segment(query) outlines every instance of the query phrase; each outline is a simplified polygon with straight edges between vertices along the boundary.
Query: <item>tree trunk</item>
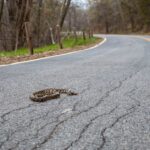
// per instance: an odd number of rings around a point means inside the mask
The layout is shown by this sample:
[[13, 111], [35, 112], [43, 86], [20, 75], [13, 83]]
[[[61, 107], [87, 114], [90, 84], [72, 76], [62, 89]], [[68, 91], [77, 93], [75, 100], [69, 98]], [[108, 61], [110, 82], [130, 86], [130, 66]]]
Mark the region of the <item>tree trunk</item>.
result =
[[71, 9], [68, 13], [69, 14], [68, 27], [70, 33], [72, 30], [72, 20]]
[[108, 21], [105, 21], [105, 28], [107, 35], [109, 32], [109, 25]]
[[22, 32], [21, 32], [23, 25], [25, 14], [26, 8], [26, 4], [27, 0], [19, 0], [17, 4], [17, 11], [16, 26], [16, 35], [15, 48], [15, 52], [18, 48], [20, 39], [19, 41], [20, 38], [22, 41]]
[[93, 29], [91, 29], [91, 36], [93, 39]]
[[78, 39], [76, 31], [76, 27], [73, 27], [73, 32], [75, 40], [76, 42]]
[[134, 17], [132, 16], [130, 16], [130, 20], [132, 32], [134, 32], [135, 28]]
[[17, 4], [17, 14], [16, 29], [16, 39], [15, 50], [18, 49], [18, 46], [22, 45], [23, 37], [24, 30], [23, 26], [25, 22], [29, 22], [30, 18], [30, 15], [32, 7], [33, 0], [19, 0]]
[[86, 40], [86, 37], [85, 30], [83, 30], [83, 39]]
[[53, 30], [48, 21], [48, 19], [46, 22], [49, 28], [51, 40], [53, 45], [54, 43], [55, 45], [54, 33], [53, 35]]
[[73, 12], [73, 17], [74, 23], [74, 27], [77, 28], [77, 14], [75, 6], [74, 5]]
[[3, 13], [4, 1], [5, 0], [1, 0], [0, 7], [0, 31], [1, 29], [1, 22]]
[[56, 26], [56, 31], [57, 41], [59, 45], [60, 49], [63, 49], [62, 41], [61, 40], [61, 36], [60, 32], [61, 30], [59, 25]]
[[55, 44], [53, 33], [53, 29], [50, 27], [49, 26], [50, 31], [51, 41], [52, 39], [52, 44]]
[[90, 40], [92, 36], [91, 35], [91, 30], [89, 28], [88, 33], [89, 38]]
[[41, 16], [42, 2], [44, 0], [38, 0], [38, 9], [37, 22], [37, 30], [38, 34], [37, 32], [37, 39], [38, 45], [39, 47], [40, 40], [40, 36], [41, 22]]
[[71, 2], [71, 0], [64, 0], [64, 2], [61, 9], [60, 20], [59, 22], [60, 30], [62, 29], [64, 22], [66, 16]]
[[16, 32], [16, 36], [15, 45], [15, 50], [16, 52], [18, 48], [19, 38], [19, 30], [17, 28]]
[[12, 46], [13, 48], [12, 44], [12, 40], [10, 40], [14, 37], [12, 37], [12, 33], [10, 29], [11, 29], [10, 17], [9, 12], [8, 2], [6, 0], [4, 1], [3, 12], [3, 24], [6, 24], [4, 25], [3, 25], [3, 29], [1, 31], [3, 35], [4, 38], [8, 40], [4, 40], [4, 43], [6, 44], [4, 44], [6, 49], [4, 50], [12, 50]]
[[25, 27], [26, 35], [27, 45], [28, 43], [29, 54], [32, 55], [34, 54], [32, 40], [32, 36], [30, 31], [29, 30], [29, 22], [25, 22]]

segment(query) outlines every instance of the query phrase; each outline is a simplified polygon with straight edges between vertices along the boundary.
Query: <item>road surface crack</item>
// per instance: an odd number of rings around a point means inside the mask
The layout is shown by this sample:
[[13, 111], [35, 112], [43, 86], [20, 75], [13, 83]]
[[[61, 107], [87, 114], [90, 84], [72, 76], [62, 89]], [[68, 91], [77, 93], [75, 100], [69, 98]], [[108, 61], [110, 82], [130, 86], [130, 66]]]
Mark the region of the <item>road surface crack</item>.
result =
[[88, 124], [86, 124], [79, 134], [78, 138], [74, 141], [69, 144], [69, 146], [68, 146], [63, 150], [67, 150], [71, 147], [78, 142], [79, 142], [79, 141], [82, 137], [83, 135], [93, 123], [94, 121], [101, 117], [109, 115], [114, 112], [117, 108], [119, 106], [116, 106], [116, 107], [112, 109], [112, 110], [107, 113], [104, 113], [95, 117], [90, 120]]
[[4, 115], [0, 116], [2, 120], [0, 123], [3, 124], [8, 120], [4, 119], [7, 117], [5, 116], [9, 116], [8, 115], [17, 111], [23, 110], [31, 107], [32, 106], [36, 105], [34, 104], [29, 104], [28, 106], [22, 107], [15, 109], [3, 114]]
[[136, 106], [133, 106], [126, 111], [128, 112], [124, 114], [115, 119], [113, 123], [110, 125], [106, 127], [102, 130], [100, 134], [102, 138], [102, 142], [101, 145], [96, 149], [98, 150], [102, 150], [106, 143], [106, 141], [105, 132], [109, 129], [111, 129], [122, 119], [134, 112], [136, 108]]
[[137, 89], [137, 87], [134, 88], [128, 92], [124, 94], [126, 95], [132, 100], [136, 103], [137, 106], [140, 106], [141, 104], [139, 100], [134, 97], [135, 93], [135, 92]]

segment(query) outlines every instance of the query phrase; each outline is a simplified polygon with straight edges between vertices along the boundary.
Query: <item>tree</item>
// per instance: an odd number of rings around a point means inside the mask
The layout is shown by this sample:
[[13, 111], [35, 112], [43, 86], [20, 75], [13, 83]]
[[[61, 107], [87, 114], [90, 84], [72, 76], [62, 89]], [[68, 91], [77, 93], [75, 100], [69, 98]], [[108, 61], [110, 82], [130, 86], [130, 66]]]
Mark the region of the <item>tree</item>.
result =
[[63, 48], [62, 42], [61, 39], [61, 32], [64, 22], [66, 16], [69, 9], [69, 8], [71, 1], [72, 0], [64, 0], [64, 1], [61, 8], [60, 17], [59, 22], [56, 27], [56, 32], [57, 40], [61, 49]]
[[139, 0], [139, 6], [141, 14], [143, 18], [144, 24], [145, 24], [147, 29], [145, 30], [150, 30], [150, 0]]
[[30, 15], [32, 7], [33, 0], [18, 0], [17, 3], [17, 12], [16, 27], [16, 39], [15, 50], [19, 49], [18, 48], [19, 43], [19, 39], [20, 37], [20, 41], [22, 45], [23, 39], [24, 27], [24, 23], [27, 22], [31, 21], [30, 20]]
[[[26, 43], [26, 39], [31, 39], [26, 37], [27, 35], [31, 35], [32, 36], [33, 46], [40, 46], [42, 45], [54, 43], [56, 30], [56, 25], [59, 24], [60, 26], [60, 30], [61, 32], [63, 25], [64, 27], [64, 21], [66, 18], [67, 14], [71, 1], [71, 0], [39, 0], [0, 0], [0, 26], [2, 29], [0, 32], [0, 50], [16, 50], [20, 47], [24, 47]], [[25, 23], [30, 24], [31, 29], [27, 31], [32, 33], [28, 34], [27, 33], [25, 27]], [[68, 22], [68, 20], [65, 21]]]
[[[110, 31], [110, 24], [111, 26], [110, 22], [112, 21], [111, 14], [112, 16], [112, 9], [110, 5], [109, 4], [108, 0], [106, 1], [107, 0], [104, 0], [100, 1], [95, 1], [94, 5], [90, 8], [93, 9], [89, 12], [92, 13], [93, 16], [91, 17], [95, 18], [94, 21], [95, 22], [100, 26], [99, 27], [100, 29], [102, 25], [103, 26], [105, 29], [105, 33], [109, 33]], [[99, 25], [100, 23], [101, 25]], [[92, 21], [93, 23], [93, 20]]]
[[63, 2], [61, 10], [59, 23], [60, 29], [62, 29], [64, 22], [66, 16], [71, 2], [71, 0], [64, 0], [64, 2]]
[[0, 3], [0, 31], [1, 29], [1, 22], [3, 13], [4, 1], [5, 0], [1, 0]]
[[89, 0], [90, 7], [89, 8], [89, 16], [90, 20], [92, 23], [95, 30], [97, 30], [97, 29], [102, 32], [104, 32], [104, 28], [106, 32], [110, 32], [117, 33], [123, 32], [127, 33], [133, 31], [131, 32], [144, 31], [150, 31], [150, 0], [115, 0]]
[[30, 29], [30, 23], [29, 22], [25, 22], [24, 24], [26, 33], [26, 38], [28, 46], [30, 56], [31, 55], [33, 55], [34, 54], [32, 41], [32, 37]]
[[37, 35], [38, 45], [39, 47], [40, 41], [40, 37], [41, 23], [41, 13], [43, 2], [43, 0], [38, 0], [38, 9], [37, 22], [37, 32], [38, 30]]

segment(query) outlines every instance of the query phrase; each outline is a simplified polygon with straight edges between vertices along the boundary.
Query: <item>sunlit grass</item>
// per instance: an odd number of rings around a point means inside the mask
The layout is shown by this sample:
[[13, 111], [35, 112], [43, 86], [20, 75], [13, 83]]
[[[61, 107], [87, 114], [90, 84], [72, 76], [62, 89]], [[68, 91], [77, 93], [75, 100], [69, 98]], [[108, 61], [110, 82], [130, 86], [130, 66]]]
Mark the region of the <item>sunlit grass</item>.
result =
[[[98, 39], [94, 37], [93, 36], [90, 40], [88, 37], [85, 41], [82, 37], [78, 37], [78, 39], [76, 42], [75, 39], [72, 37], [68, 38], [67, 38], [63, 40], [63, 47], [66, 48], [74, 48], [78, 46], [88, 45], [89, 44], [95, 43], [100, 39]], [[0, 51], [0, 57], [6, 57], [21, 56], [28, 55], [29, 52], [27, 48], [20, 48], [16, 51]], [[46, 45], [41, 47], [35, 48], [34, 49], [34, 53], [41, 53], [51, 51], [56, 51], [60, 50], [59, 46], [60, 45], [56, 44], [51, 45], [53, 44], [49, 45]]]

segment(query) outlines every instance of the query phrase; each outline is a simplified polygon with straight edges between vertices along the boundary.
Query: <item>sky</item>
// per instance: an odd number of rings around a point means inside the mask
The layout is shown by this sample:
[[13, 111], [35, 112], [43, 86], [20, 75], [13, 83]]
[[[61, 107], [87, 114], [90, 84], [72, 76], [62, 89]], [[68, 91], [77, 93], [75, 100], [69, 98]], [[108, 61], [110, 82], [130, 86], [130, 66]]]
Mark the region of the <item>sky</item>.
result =
[[88, 1], [86, 0], [74, 0], [72, 1], [79, 2], [83, 2], [84, 3]]
[[85, 8], [87, 7], [87, 2], [88, 4], [87, 0], [72, 0], [73, 2], [79, 4]]
[[86, 4], [87, 2], [87, 0], [72, 0], [73, 2]]

